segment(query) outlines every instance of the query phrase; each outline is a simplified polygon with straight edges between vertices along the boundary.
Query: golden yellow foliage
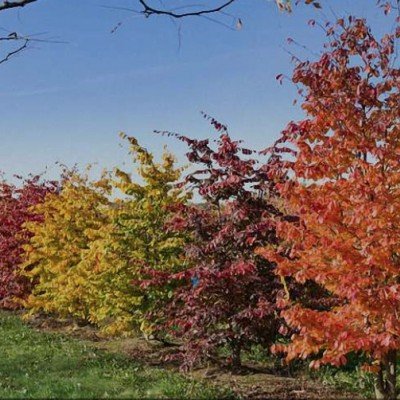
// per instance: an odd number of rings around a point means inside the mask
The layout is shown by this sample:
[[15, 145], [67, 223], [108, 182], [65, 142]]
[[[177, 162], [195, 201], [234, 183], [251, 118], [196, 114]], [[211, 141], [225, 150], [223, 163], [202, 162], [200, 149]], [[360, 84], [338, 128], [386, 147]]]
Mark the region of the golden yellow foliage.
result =
[[28, 223], [26, 227], [34, 235], [25, 248], [26, 259], [20, 272], [35, 283], [32, 293], [24, 304], [31, 314], [42, 311], [63, 317], [72, 316], [97, 325], [108, 335], [129, 334], [136, 328], [149, 332], [154, 321], [147, 321], [146, 316], [155, 305], [159, 306], [171, 293], [172, 287], [167, 285], [162, 288], [142, 289], [138, 281], [144, 277], [143, 272], [144, 267], [154, 270], [179, 271], [186, 267], [183, 255], [184, 235], [169, 232], [164, 226], [171, 214], [170, 207], [187, 201], [189, 195], [174, 186], [181, 174], [181, 169], [176, 167], [174, 157], [165, 150], [160, 163], [155, 162], [152, 154], [139, 145], [134, 138], [122, 136], [130, 141], [130, 150], [137, 167], [136, 181], [123, 170], [116, 170], [112, 180], [107, 176], [96, 182], [77, 174], [71, 174], [65, 181], [60, 194], [49, 194], [44, 203], [36, 206], [35, 212], [43, 215], [44, 223]]
[[25, 227], [34, 235], [25, 247], [25, 261], [22, 266], [22, 274], [32, 280], [35, 284], [32, 293], [25, 302], [25, 306], [32, 313], [43, 311], [61, 316], [72, 316], [89, 321], [91, 301], [90, 293], [87, 289], [92, 271], [83, 268], [82, 260], [89, 247], [90, 243], [97, 239], [99, 230], [109, 219], [108, 209], [109, 205], [108, 195], [109, 189], [106, 178], [94, 183], [90, 182], [87, 177], [72, 173], [65, 179], [61, 192], [49, 194], [44, 203], [37, 205], [33, 210], [43, 216], [44, 222], [28, 222]]
[[108, 334], [128, 334], [135, 328], [148, 331], [151, 327], [151, 321], [147, 321], [145, 314], [166, 297], [172, 288], [168, 286], [162, 289], [141, 289], [136, 281], [143, 277], [142, 272], [143, 267], [161, 270], [176, 271], [181, 270], [186, 266], [182, 255], [185, 237], [167, 231], [164, 225], [170, 215], [169, 207], [186, 201], [188, 196], [180, 190], [173, 187], [180, 176], [182, 170], [175, 167], [174, 157], [165, 150], [160, 163], [154, 162], [153, 155], [138, 144], [135, 138], [122, 136], [130, 141], [130, 150], [137, 167], [140, 183], [133, 180], [130, 174], [120, 170], [115, 170], [115, 179], [112, 183], [113, 187], [124, 195], [116, 201], [113, 207], [109, 209], [110, 224], [103, 226], [98, 233], [98, 238], [92, 242], [82, 261], [85, 270], [94, 271], [89, 280], [95, 303], [91, 309], [90, 321], [97, 324]]

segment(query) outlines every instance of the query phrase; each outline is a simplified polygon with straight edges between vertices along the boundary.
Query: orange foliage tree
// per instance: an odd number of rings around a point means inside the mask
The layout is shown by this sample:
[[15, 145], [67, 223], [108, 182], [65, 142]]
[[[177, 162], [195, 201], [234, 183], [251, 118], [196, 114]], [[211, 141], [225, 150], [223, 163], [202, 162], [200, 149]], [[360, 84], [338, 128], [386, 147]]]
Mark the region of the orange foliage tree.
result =
[[277, 163], [275, 173], [286, 176], [286, 182], [279, 185], [279, 190], [290, 211], [299, 217], [298, 222], [277, 221], [277, 232], [283, 243], [278, 249], [266, 248], [259, 251], [277, 265], [277, 273], [284, 277], [292, 277], [299, 282], [314, 281], [328, 291], [336, 301], [334, 306], [316, 309], [294, 302], [289, 298], [284, 301], [282, 314], [289, 326], [297, 330], [288, 345], [276, 346], [276, 351], [285, 351], [288, 359], [312, 357], [311, 367], [327, 364], [338, 366], [344, 365], [350, 353], [363, 354], [368, 360], [366, 367], [376, 373], [376, 393], [378, 398], [393, 399], [396, 394], [396, 353], [400, 346], [400, 98], [400, 70], [396, 65], [395, 50], [400, 34], [398, 24], [395, 32], [376, 40], [364, 20], [350, 17], [347, 21], [341, 20], [326, 30], [329, 40], [320, 59], [314, 62], [298, 62], [292, 79], [304, 97], [302, 107], [307, 116], [303, 121], [290, 123], [272, 150]]

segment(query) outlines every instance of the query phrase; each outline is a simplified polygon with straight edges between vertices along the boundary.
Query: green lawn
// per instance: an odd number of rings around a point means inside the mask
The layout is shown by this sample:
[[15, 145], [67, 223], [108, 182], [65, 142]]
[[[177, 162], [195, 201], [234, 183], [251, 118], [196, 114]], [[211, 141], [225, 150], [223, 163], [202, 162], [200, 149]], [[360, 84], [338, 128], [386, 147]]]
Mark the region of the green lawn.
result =
[[19, 318], [11, 314], [0, 312], [0, 398], [128, 398], [132, 399], [161, 398], [200, 399], [233, 398], [226, 392], [192, 380], [177, 373], [144, 366], [121, 355], [108, 353], [97, 349], [91, 344], [59, 334], [38, 332], [23, 324]]

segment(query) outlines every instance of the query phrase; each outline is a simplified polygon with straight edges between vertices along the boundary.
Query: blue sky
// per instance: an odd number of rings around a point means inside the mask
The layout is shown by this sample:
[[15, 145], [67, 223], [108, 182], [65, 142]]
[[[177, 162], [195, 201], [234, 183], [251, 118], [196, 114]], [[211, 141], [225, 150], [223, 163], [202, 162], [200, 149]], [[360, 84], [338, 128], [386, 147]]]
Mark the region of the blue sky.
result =
[[[389, 22], [375, 6], [376, 0], [320, 0], [324, 7], [322, 13], [309, 6], [298, 6], [291, 15], [280, 13], [272, 0], [240, 0], [228, 11], [243, 20], [243, 30], [234, 31], [201, 18], [186, 19], [181, 25], [181, 45], [179, 49], [177, 27], [166, 17], [138, 18], [126, 11], [107, 9], [104, 5], [137, 8], [137, 0], [41, 0], [19, 11], [2, 12], [0, 16], [0, 28], [30, 34], [45, 33], [36, 37], [65, 41], [65, 44], [37, 43], [32, 48], [0, 67], [0, 169], [8, 175], [38, 173], [48, 166], [51, 174], [56, 174], [55, 161], [82, 165], [95, 162], [109, 168], [127, 160], [126, 151], [120, 147], [118, 132], [123, 131], [138, 138], [144, 145], [159, 154], [164, 144], [180, 156], [185, 149], [175, 141], [161, 138], [151, 133], [154, 129], [178, 131], [198, 138], [215, 135], [200, 115], [200, 111], [205, 111], [228, 125], [233, 137], [245, 139], [248, 147], [264, 148], [275, 140], [288, 121], [302, 117], [299, 108], [291, 105], [296, 93], [288, 81], [281, 87], [274, 78], [279, 73], [290, 74], [292, 68], [286, 48], [300, 55], [308, 55], [299, 48], [287, 45], [286, 38], [292, 37], [314, 51], [320, 51], [323, 38], [322, 32], [307, 25], [309, 18], [320, 20], [334, 19], [332, 10], [341, 15], [350, 13], [368, 18], [377, 32], [382, 31]], [[191, 0], [163, 0], [177, 5], [194, 4]], [[120, 20], [123, 25], [113, 34], [109, 33]], [[218, 0], [210, 0], [207, 4], [214, 4]]]

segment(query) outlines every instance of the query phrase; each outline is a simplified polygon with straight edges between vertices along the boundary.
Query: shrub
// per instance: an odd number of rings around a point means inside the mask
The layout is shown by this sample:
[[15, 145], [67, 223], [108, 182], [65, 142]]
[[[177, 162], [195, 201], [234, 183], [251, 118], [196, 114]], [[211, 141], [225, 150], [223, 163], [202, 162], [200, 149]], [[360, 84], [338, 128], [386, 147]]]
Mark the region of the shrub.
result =
[[40, 204], [45, 200], [47, 194], [51, 193], [57, 197], [58, 186], [57, 182], [42, 181], [40, 177], [36, 176], [22, 181], [20, 186], [16, 186], [8, 183], [4, 180], [0, 183], [0, 306], [6, 308], [16, 308], [20, 307], [20, 300], [26, 298], [30, 292], [32, 286], [30, 281], [18, 274], [19, 267], [22, 261], [23, 255], [23, 247], [30, 239], [31, 233], [24, 229], [24, 224], [28, 222], [37, 223], [38, 225], [42, 223], [42, 216], [35, 213], [32, 209], [33, 206]]

